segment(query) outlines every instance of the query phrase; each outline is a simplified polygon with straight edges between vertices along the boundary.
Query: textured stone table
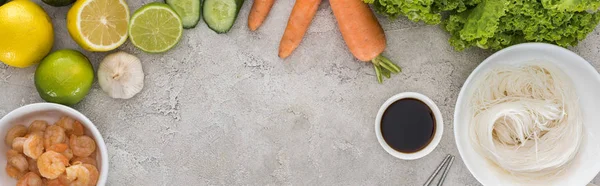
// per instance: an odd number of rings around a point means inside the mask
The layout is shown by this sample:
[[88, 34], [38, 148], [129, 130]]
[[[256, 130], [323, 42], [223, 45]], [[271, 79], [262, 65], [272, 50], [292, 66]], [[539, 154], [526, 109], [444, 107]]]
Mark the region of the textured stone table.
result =
[[[278, 45], [294, 1], [282, 0], [275, 4], [270, 16], [258, 32], [249, 32], [245, 23], [252, 1], [246, 2], [237, 22], [228, 34], [217, 35], [202, 22], [194, 29], [184, 31], [184, 36], [178, 46], [165, 54], [145, 54], [128, 43], [118, 49], [137, 55], [143, 61], [146, 77], [144, 90], [131, 100], [115, 100], [108, 97], [96, 83], [87, 98], [74, 107], [94, 121], [107, 143], [110, 162], [109, 185], [421, 185], [447, 153], [458, 156], [446, 180], [446, 185], [479, 185], [466, 168], [455, 146], [452, 122], [455, 102], [462, 84], [473, 69], [491, 53], [476, 49], [456, 53], [447, 43], [448, 35], [439, 27], [413, 23], [403, 19], [392, 21], [379, 17], [388, 37], [388, 47], [385, 54], [403, 68], [403, 73], [388, 80], [382, 85], [377, 84], [372, 65], [355, 60], [345, 47], [327, 0], [322, 4], [302, 44], [289, 59], [282, 60], [277, 57]], [[403, 161], [388, 155], [379, 145], [374, 134], [374, 120], [380, 105], [390, 96], [403, 91], [416, 91], [429, 96], [439, 105], [444, 118], [445, 128], [441, 143], [430, 155], [416, 161]], [[25, 104], [41, 102], [33, 83], [34, 68], [15, 69], [0, 64], [0, 117]], [[57, 8], [42, 5], [53, 19], [55, 31], [55, 49], [72, 48], [82, 51], [69, 36], [65, 23], [68, 7]], [[600, 67], [600, 32], [594, 32], [574, 50], [592, 63], [596, 67]], [[106, 53], [84, 52], [96, 67]], [[152, 0], [128, 0], [131, 12]]]

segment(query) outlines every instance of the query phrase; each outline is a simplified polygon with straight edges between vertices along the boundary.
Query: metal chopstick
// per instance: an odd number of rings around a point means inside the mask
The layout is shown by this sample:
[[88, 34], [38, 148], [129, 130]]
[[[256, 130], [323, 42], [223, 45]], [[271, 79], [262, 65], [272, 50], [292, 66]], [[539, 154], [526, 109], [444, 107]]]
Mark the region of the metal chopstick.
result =
[[442, 186], [443, 183], [453, 163], [454, 157], [452, 156], [449, 161], [449, 162], [444, 171], [437, 185], [438, 186]]
[[428, 179], [424, 185], [424, 186], [428, 186], [434, 179], [438, 174], [439, 172], [450, 158], [452, 157], [449, 153], [442, 162], [436, 169], [434, 172]]

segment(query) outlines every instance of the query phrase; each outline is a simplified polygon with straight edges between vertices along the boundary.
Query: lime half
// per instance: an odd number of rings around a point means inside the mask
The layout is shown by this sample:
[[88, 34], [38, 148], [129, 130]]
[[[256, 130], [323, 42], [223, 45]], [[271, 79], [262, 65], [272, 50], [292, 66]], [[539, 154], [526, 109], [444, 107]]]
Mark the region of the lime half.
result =
[[36, 70], [34, 79], [36, 87], [41, 98], [46, 101], [70, 106], [79, 103], [88, 93], [92, 85], [94, 78], [94, 73], [92, 65], [86, 57], [78, 51], [67, 49], [57, 51], [45, 57], [40, 63]]
[[143, 6], [134, 13], [130, 22], [129, 29], [130, 40], [134, 46], [146, 52], [153, 53], [159, 53], [167, 51], [175, 46], [179, 41], [182, 35], [183, 29], [182, 22], [177, 13], [170, 8], [167, 4], [161, 3], [150, 3]]

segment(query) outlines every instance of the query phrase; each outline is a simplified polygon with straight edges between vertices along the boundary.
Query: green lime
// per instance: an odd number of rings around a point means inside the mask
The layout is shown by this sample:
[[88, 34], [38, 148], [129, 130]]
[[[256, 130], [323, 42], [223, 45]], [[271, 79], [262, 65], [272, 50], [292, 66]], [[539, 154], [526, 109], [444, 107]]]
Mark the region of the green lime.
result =
[[153, 53], [159, 53], [167, 51], [175, 46], [179, 41], [182, 35], [183, 29], [182, 22], [177, 13], [170, 8], [167, 4], [161, 3], [150, 3], [143, 6], [134, 13], [131, 19], [129, 27], [129, 37], [133, 45], [146, 52]]
[[92, 85], [94, 77], [94, 71], [92, 66], [88, 59], [83, 54], [78, 51], [69, 49], [64, 49], [52, 53], [44, 58], [40, 63], [35, 73], [35, 83], [38, 93], [45, 101], [67, 105], [73, 105], [79, 103], [88, 93]]
[[[71, 4], [75, 2], [77, 0], [42, 0], [43, 2], [47, 4], [55, 7], [66, 6]], [[0, 0], [1, 1], [3, 0]]]

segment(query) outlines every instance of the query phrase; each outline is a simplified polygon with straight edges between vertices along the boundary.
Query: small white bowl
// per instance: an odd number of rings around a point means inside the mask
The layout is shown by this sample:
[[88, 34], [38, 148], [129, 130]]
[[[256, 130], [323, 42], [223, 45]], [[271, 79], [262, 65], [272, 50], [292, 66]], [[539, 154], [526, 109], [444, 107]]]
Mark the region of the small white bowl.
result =
[[[388, 99], [381, 107], [378, 112], [376, 119], [375, 126], [375, 130], [378, 141], [380, 145], [384, 148], [386, 152], [397, 158], [407, 160], [413, 160], [421, 158], [427, 155], [433, 151], [439, 143], [441, 139], [443, 132], [443, 120], [442, 115], [439, 109], [435, 103], [431, 99], [426, 96], [419, 93], [411, 92], [403, 92], [405, 93], [400, 93]], [[419, 100], [426, 104], [430, 108], [434, 115], [435, 119], [435, 132], [432, 140], [426, 147], [419, 151], [412, 153], [404, 153], [397, 151], [390, 147], [384, 139], [382, 135], [381, 128], [381, 120], [384, 113], [389, 106], [395, 102], [402, 99], [406, 99], [407, 98], [411, 98]]]
[[6, 153], [10, 148], [4, 143], [4, 139], [9, 129], [13, 126], [19, 124], [27, 126], [34, 120], [44, 120], [51, 124], [55, 123], [61, 116], [68, 116], [80, 121], [85, 128], [86, 129], [85, 134], [91, 137], [95, 140], [97, 146], [96, 155], [96, 159], [99, 171], [99, 178], [97, 184], [99, 186], [104, 186], [106, 183], [109, 165], [106, 145], [100, 133], [93, 123], [85, 116], [72, 108], [61, 105], [49, 103], [37, 103], [35, 104], [27, 105], [19, 108], [5, 115], [0, 121], [0, 148], [0, 185], [16, 185], [16, 180], [8, 176], [4, 168], [7, 161]]

